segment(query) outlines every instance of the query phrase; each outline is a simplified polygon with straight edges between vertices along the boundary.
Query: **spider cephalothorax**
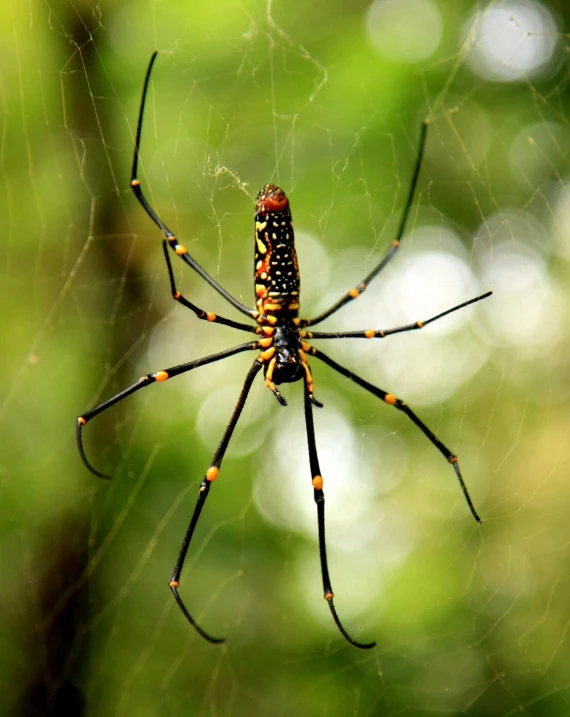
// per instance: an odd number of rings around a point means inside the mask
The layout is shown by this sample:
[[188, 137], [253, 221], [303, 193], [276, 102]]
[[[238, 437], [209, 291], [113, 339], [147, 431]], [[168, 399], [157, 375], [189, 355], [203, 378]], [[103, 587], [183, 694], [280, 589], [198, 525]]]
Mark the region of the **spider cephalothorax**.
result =
[[275, 384], [290, 383], [298, 381], [305, 375], [305, 371], [301, 357], [304, 353], [301, 347], [301, 343], [298, 330], [287, 325], [282, 326], [277, 326], [274, 338], [274, 345], [276, 349], [275, 357], [276, 361], [273, 377]]
[[[289, 203], [284, 191], [273, 184], [265, 185], [257, 196], [255, 214], [255, 256], [254, 261], [255, 309], [250, 309], [233, 297], [201, 267], [153, 210], [143, 193], [137, 175], [144, 107], [151, 72], [157, 53], [153, 53], [146, 73], [138, 121], [130, 186], [145, 211], [164, 234], [163, 247], [172, 295], [177, 302], [189, 309], [200, 319], [257, 335], [256, 339], [215, 354], [145, 375], [131, 386], [77, 418], [77, 439], [80, 455], [87, 468], [100, 477], [108, 477], [93, 468], [86, 457], [82, 441], [82, 430], [89, 420], [140, 389], [245, 351], [259, 351], [247, 375], [234, 410], [200, 486], [198, 498], [173, 571], [169, 586], [182, 612], [198, 633], [211, 642], [217, 643], [225, 640], [210, 636], [196, 622], [187, 609], [178, 592], [182, 568], [200, 515], [212, 485], [216, 479], [231, 438], [256, 375], [262, 368], [267, 386], [282, 404], [286, 403], [275, 385], [304, 380], [304, 408], [313, 492], [317, 508], [318, 537], [324, 595], [335, 623], [343, 636], [354, 646], [365, 649], [373, 647], [376, 643], [360, 643], [351, 638], [341, 623], [336, 612], [328, 566], [325, 536], [325, 501], [316, 445], [312, 408], [320, 405], [313, 396], [313, 384], [308, 357], [315, 357], [386, 403], [404, 413], [452, 465], [473, 517], [480, 521], [465, 486], [456, 457], [402, 400], [363, 379], [308, 343], [310, 339], [379, 338], [420, 329], [450, 313], [489, 296], [490, 292], [464, 302], [428, 319], [389, 329], [372, 329], [331, 333], [306, 331], [307, 327], [318, 324], [358, 297], [397, 253], [410, 209], [422, 161], [427, 125], [423, 123], [414, 174], [395, 241], [375, 268], [359, 283], [325, 311], [310, 319], [298, 319], [300, 282]], [[177, 290], [169, 253], [169, 248], [233, 306], [253, 321], [253, 325], [239, 322], [199, 308]]]

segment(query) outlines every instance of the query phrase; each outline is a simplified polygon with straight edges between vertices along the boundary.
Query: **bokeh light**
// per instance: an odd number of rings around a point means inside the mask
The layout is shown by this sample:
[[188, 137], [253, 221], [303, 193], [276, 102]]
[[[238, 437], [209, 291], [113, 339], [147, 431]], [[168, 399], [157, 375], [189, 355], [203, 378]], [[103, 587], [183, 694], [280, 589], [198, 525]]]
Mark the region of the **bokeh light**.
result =
[[505, 2], [486, 4], [482, 10], [476, 10], [464, 26], [464, 43], [467, 50], [466, 61], [473, 71], [484, 79], [497, 82], [517, 82], [539, 77], [551, 71], [559, 43], [558, 29], [553, 15], [542, 3], [531, 0], [509, 0]]
[[370, 42], [377, 51], [393, 61], [405, 63], [417, 63], [430, 57], [437, 49], [441, 39], [443, 28], [443, 21], [438, 6], [431, 0], [408, 0], [404, 2], [397, 0], [374, 0], [367, 11], [366, 20], [366, 28]]
[[552, 241], [547, 229], [533, 214], [521, 210], [517, 211], [506, 209], [489, 216], [476, 233], [473, 256], [485, 283], [492, 287], [495, 293], [493, 303], [483, 306], [492, 334], [482, 334], [483, 339], [492, 337], [493, 341], [507, 349], [516, 348], [520, 359], [532, 360], [552, 353], [560, 341], [566, 313], [560, 292], [548, 271], [547, 260]]
[[485, 307], [495, 341], [507, 348], [516, 348], [527, 357], [545, 356], [554, 350], [561, 337], [564, 314], [563, 304], [557, 290], [549, 276], [544, 259], [535, 251], [523, 244], [515, 244], [508, 242], [494, 242], [492, 257], [487, 257], [487, 262], [484, 272], [488, 281], [495, 287], [496, 300], [500, 307]]

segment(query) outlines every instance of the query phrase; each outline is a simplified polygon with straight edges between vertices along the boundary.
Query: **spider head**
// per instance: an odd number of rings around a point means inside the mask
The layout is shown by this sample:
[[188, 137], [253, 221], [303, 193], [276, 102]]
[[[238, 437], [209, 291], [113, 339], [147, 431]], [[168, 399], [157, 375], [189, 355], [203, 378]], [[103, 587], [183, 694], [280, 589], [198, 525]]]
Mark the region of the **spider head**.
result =
[[256, 215], [265, 214], [271, 212], [281, 212], [289, 210], [289, 201], [284, 191], [274, 184], [270, 184], [264, 186], [259, 192], [256, 199]]

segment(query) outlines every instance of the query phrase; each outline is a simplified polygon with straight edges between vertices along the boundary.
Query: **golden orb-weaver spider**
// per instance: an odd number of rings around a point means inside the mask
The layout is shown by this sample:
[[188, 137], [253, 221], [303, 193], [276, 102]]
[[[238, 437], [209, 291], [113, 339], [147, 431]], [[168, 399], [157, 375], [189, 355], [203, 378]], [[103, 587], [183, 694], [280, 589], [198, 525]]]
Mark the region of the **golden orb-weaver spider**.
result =
[[[214, 638], [201, 628], [188, 611], [178, 592], [180, 577], [192, 537], [213, 482], [217, 477], [229, 443], [256, 375], [263, 368], [266, 385], [283, 407], [287, 403], [277, 388], [280, 384], [303, 380], [305, 393], [304, 407], [312, 482], [317, 510], [319, 548], [324, 595], [336, 624], [344, 638], [355, 647], [366, 649], [374, 647], [376, 643], [361, 643], [350, 637], [337, 615], [327, 561], [323, 484], [317, 452], [312, 411], [313, 406], [323, 407], [314, 396], [314, 387], [308, 356], [315, 357], [391, 406], [405, 413], [452, 465], [472, 515], [480, 522], [464, 482], [456, 457], [402, 400], [361, 378], [309, 344], [312, 339], [383, 338], [393, 334], [417, 330], [453, 312], [490, 296], [490, 291], [422, 321], [390, 329], [327, 333], [307, 331], [308, 327], [322, 322], [361, 294], [398, 252], [411, 206], [422, 162], [427, 130], [425, 121], [422, 126], [415, 167], [406, 203], [395, 240], [378, 265], [359, 283], [328, 309], [312, 319], [299, 319], [300, 280], [289, 201], [282, 189], [272, 184], [264, 186], [257, 195], [255, 219], [255, 256], [254, 261], [255, 309], [249, 309], [228, 293], [198, 264], [151, 207], [144, 195], [137, 174], [145, 103], [152, 69], [157, 55], [156, 51], [152, 56], [146, 72], [138, 119], [130, 187], [145, 211], [164, 234], [163, 247], [173, 298], [201, 319], [255, 334], [255, 340], [203, 358], [145, 375], [132, 385], [84, 414], [77, 419], [77, 440], [79, 452], [85, 466], [98, 477], [109, 478], [92, 467], [87, 459], [82, 442], [82, 428], [94, 417], [139, 390], [156, 382], [162, 382], [202, 366], [245, 351], [260, 351], [247, 375], [232, 415], [199, 488], [199, 495], [170, 580], [169, 586], [183, 614], [200, 635], [212, 643], [224, 643], [224, 638]], [[255, 322], [254, 326], [238, 322], [201, 309], [187, 299], [177, 290], [169, 253], [169, 247], [235, 308]]]

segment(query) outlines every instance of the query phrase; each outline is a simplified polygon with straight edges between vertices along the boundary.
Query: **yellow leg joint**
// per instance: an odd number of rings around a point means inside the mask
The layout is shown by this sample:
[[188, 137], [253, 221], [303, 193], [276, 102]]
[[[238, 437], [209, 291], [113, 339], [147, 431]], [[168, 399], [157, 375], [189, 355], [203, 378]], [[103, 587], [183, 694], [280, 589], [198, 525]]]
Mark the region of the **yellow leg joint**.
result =
[[317, 475], [313, 477], [312, 481], [313, 487], [317, 490], [322, 490], [324, 482], [322, 476], [318, 475]]
[[212, 466], [207, 470], [206, 475], [206, 479], [211, 482], [213, 482], [217, 477], [219, 473], [219, 468], [214, 466]]

